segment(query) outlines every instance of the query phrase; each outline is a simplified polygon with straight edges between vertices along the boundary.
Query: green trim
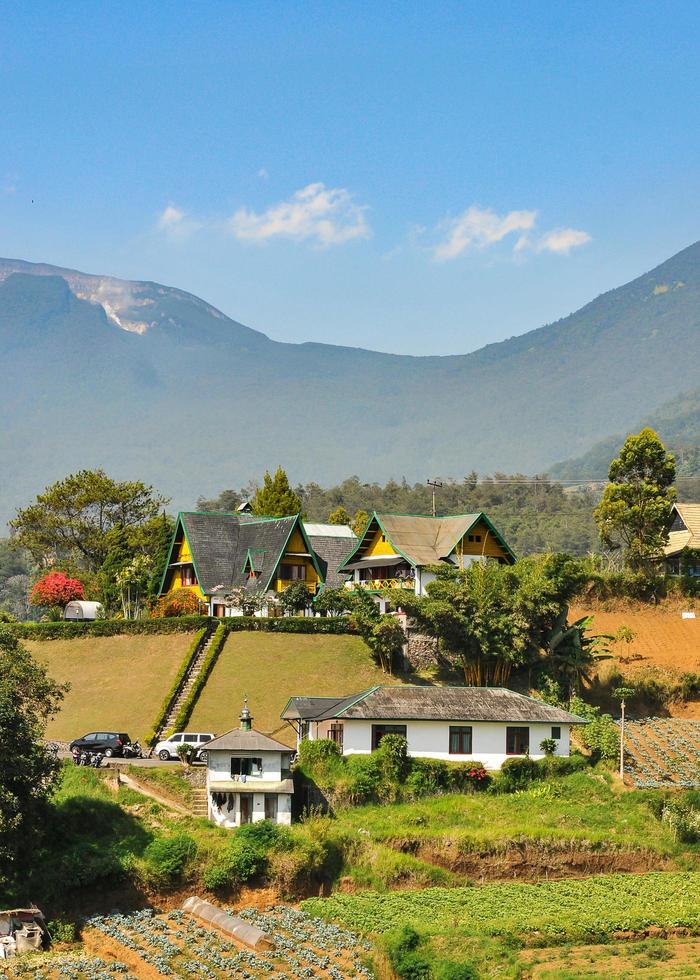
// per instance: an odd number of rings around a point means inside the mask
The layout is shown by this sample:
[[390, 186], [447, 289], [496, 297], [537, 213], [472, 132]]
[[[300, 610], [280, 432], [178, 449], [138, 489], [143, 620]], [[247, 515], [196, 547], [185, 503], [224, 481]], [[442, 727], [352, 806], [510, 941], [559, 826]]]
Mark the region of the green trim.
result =
[[[467, 534], [476, 523], [481, 519], [485, 523], [501, 546], [510, 556], [513, 560], [513, 562], [517, 561], [517, 557], [496, 527], [485, 513], [481, 511], [476, 519], [464, 533]], [[453, 547], [453, 551], [459, 542], [460, 538]]]
[[[389, 541], [397, 554], [401, 555], [411, 566], [415, 568], [418, 567], [417, 563], [398, 548], [385, 528], [382, 524], [379, 515], [375, 514], [376, 519], [383, 534]], [[389, 516], [398, 516], [396, 515], [386, 515]]]
[[[288, 544], [295, 530], [298, 526], [315, 569], [319, 577], [319, 581], [322, 585], [325, 584], [325, 580], [317, 561], [314, 549], [312, 548], [301, 519], [301, 514], [297, 514], [293, 524], [282, 548], [278, 559], [263, 591], [267, 591], [270, 588], [270, 584], [274, 578], [281, 563], [284, 558]], [[284, 520], [289, 518], [275, 518], [275, 520]]]
[[158, 593], [159, 597], [162, 593], [166, 575], [170, 567], [172, 555], [172, 552], [176, 537], [179, 524], [181, 523], [180, 517], [182, 513], [178, 513], [178, 517], [175, 523], [167, 558], [161, 579]]
[[182, 520], [182, 524], [186, 542], [192, 558], [192, 562], [200, 591], [206, 596], [208, 594], [203, 585], [203, 581], [198, 569], [193, 549], [192, 548], [187, 531], [186, 524]]
[[389, 687], [386, 685], [376, 685], [358, 695], [348, 704], [344, 705], [342, 710], [329, 717], [338, 718], [345, 711], [359, 703], [378, 690], [384, 687]]

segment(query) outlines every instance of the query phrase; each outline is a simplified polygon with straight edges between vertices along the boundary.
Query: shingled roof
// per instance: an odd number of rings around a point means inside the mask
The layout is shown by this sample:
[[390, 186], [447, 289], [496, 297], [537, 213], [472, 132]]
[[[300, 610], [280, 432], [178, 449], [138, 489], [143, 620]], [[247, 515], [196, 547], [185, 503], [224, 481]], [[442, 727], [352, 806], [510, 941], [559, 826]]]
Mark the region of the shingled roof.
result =
[[359, 694], [337, 699], [305, 697], [294, 697], [287, 703], [281, 717], [286, 720], [298, 719], [312, 721], [331, 719], [366, 720], [403, 720], [477, 721], [521, 723], [587, 724], [583, 718], [505, 688], [465, 687], [438, 687], [398, 685], [394, 686], [377, 686]]
[[302, 525], [297, 516], [281, 518], [262, 518], [247, 514], [182, 512], [179, 516], [186, 533], [202, 590], [207, 593], [228, 591], [233, 588], [251, 586], [248, 574], [250, 564], [249, 555], [254, 556], [254, 568], [260, 577], [252, 581], [256, 590], [266, 591], [296, 524]]
[[342, 587], [346, 577], [341, 575], [338, 570], [358, 545], [358, 539], [349, 527], [320, 524], [304, 524], [310, 544], [317, 556], [326, 587], [337, 588]]
[[290, 747], [255, 730], [245, 730], [238, 727], [213, 739], [206, 743], [206, 751], [232, 750], [239, 751], [278, 751], [288, 753], [293, 752]]

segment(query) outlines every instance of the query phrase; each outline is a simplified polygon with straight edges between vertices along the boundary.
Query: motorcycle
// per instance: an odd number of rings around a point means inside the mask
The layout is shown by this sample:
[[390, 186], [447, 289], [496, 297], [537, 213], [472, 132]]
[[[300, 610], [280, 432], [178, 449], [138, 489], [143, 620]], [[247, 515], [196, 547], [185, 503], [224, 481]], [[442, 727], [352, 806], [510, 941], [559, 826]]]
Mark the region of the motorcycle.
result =
[[74, 765], [79, 766], [81, 765], [81, 752], [79, 748], [74, 748], [71, 750], [71, 754]]
[[93, 768], [100, 768], [105, 755], [101, 752], [93, 753], [90, 763]]
[[143, 754], [141, 746], [138, 740], [130, 743], [126, 743], [123, 747], [123, 758], [142, 758]]
[[80, 755], [79, 765], [84, 766], [89, 766], [91, 762], [91, 754], [87, 751], [83, 750]]

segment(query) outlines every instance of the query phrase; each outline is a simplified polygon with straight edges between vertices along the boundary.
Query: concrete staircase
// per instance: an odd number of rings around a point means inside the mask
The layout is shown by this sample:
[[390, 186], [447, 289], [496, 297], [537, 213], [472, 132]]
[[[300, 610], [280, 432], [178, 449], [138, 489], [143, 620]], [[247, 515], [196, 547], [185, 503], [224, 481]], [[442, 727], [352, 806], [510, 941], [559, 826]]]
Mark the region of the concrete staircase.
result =
[[154, 743], [163, 738], [164, 734], [170, 731], [174, 725], [180, 709], [190, 692], [196, 680], [213, 640], [215, 633], [215, 628], [213, 624], [203, 638], [194, 656], [171, 705], [164, 721], [158, 730], [156, 738]]
[[202, 817], [207, 817], [208, 813], [208, 809], [207, 790], [203, 788], [197, 788], [193, 790], [193, 797], [191, 807], [192, 812], [195, 816]]

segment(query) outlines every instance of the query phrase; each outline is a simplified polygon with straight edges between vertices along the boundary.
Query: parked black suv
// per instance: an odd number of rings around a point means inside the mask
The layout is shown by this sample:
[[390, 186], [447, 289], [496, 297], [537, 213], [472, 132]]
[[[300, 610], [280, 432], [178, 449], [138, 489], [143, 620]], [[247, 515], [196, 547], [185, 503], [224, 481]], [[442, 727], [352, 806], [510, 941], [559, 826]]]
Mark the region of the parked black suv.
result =
[[124, 733], [104, 732], [91, 732], [71, 742], [69, 747], [71, 751], [76, 748], [82, 751], [102, 752], [107, 757], [122, 755], [124, 745], [130, 742], [129, 735]]

